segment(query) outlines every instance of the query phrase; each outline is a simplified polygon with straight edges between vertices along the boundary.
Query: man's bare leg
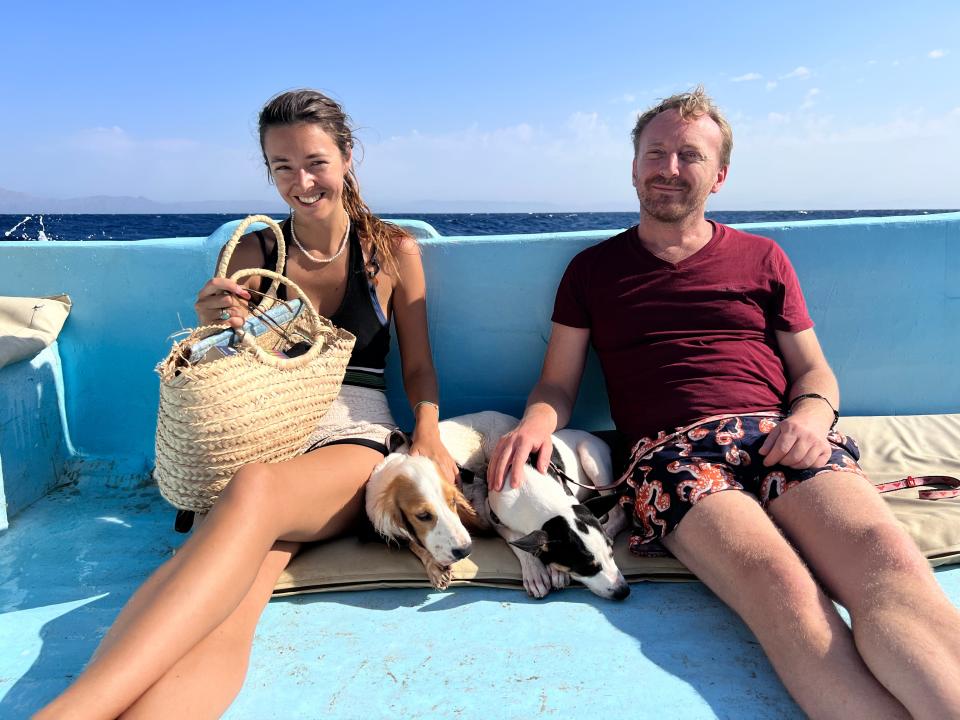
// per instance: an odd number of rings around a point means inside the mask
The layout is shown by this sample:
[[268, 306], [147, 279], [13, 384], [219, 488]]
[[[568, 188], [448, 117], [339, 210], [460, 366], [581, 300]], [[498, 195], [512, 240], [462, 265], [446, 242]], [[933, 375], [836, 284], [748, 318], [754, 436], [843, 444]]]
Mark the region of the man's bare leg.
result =
[[909, 717], [901, 704], [875, 679], [859, 656], [849, 629], [795, 552], [753, 497], [739, 491], [730, 490], [709, 495], [696, 504], [673, 532], [664, 537], [664, 545], [743, 619], [758, 639], [785, 686], [804, 711], [813, 718], [825, 718], [877, 720]]
[[802, 483], [771, 503], [771, 514], [830, 593], [849, 610], [857, 649], [874, 675], [905, 705], [914, 718], [960, 718], [960, 686], [956, 679], [956, 670], [960, 665], [960, 614], [943, 592], [914, 542], [897, 522], [890, 509], [868, 481], [851, 473], [828, 473]]

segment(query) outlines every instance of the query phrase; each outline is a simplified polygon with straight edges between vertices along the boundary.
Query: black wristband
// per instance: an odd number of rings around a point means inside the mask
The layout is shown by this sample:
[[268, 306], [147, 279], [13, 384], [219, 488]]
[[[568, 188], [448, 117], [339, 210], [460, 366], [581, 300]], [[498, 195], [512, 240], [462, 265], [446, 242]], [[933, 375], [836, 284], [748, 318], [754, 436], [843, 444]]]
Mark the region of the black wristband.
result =
[[817, 393], [805, 393], [797, 396], [790, 400], [788, 410], [788, 415], [792, 413], [794, 406], [800, 401], [806, 399], [820, 399], [826, 403], [833, 413], [834, 419], [830, 427], [830, 431], [834, 429], [838, 421], [840, 416], [838, 411], [826, 397]]

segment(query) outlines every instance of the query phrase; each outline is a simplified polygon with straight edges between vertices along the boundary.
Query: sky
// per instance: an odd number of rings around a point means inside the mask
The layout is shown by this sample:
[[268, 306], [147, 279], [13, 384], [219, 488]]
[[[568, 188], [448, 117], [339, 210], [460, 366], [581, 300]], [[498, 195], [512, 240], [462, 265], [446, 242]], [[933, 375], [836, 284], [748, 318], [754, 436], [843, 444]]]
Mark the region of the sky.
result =
[[270, 95], [295, 87], [316, 87], [341, 102], [357, 126], [359, 175], [367, 202], [377, 211], [457, 210], [635, 210], [638, 202], [630, 183], [631, 131], [636, 115], [663, 98], [702, 83], [734, 127], [734, 150], [728, 181], [708, 205], [711, 210], [960, 208], [960, 4], [951, 0], [892, 4], [869, 2], [549, 2], [374, 2], [367, 0], [269, 5], [264, 2], [61, 2], [0, 0], [4, 39], [0, 73], [0, 189], [60, 198], [96, 195], [144, 196], [157, 201], [224, 200], [279, 201], [264, 172], [256, 134], [256, 114]]

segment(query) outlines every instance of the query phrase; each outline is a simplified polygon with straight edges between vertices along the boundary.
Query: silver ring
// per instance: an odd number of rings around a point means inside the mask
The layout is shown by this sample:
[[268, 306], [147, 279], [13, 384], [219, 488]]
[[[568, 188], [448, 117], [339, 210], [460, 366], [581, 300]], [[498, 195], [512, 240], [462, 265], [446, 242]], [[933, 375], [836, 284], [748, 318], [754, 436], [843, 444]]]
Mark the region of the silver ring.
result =
[[225, 321], [229, 320], [231, 316], [228, 310], [227, 309], [223, 309], [220, 314], [219, 317], [220, 320]]

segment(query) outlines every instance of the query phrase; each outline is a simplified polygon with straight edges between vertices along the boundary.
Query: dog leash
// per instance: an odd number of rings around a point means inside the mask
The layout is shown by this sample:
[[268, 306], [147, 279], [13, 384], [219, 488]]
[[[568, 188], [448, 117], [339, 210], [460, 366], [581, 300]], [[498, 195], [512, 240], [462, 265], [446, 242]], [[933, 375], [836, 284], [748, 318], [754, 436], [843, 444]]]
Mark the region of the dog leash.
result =
[[[625, 475], [620, 478], [615, 482], [604, 485], [599, 485], [585, 484], [573, 479], [560, 468], [555, 462], [551, 461], [548, 465], [548, 471], [557, 477], [565, 481], [582, 488], [597, 491], [604, 491], [616, 488], [622, 484], [626, 479]], [[531, 456], [529, 462], [535, 466]]]
[[939, 475], [930, 475], [926, 476], [909, 476], [903, 479], [875, 485], [878, 492], [882, 493], [911, 488], [935, 485], [946, 485], [949, 489], [921, 489], [918, 494], [920, 499], [931, 500], [936, 500], [960, 497], [960, 479], [951, 476]]

